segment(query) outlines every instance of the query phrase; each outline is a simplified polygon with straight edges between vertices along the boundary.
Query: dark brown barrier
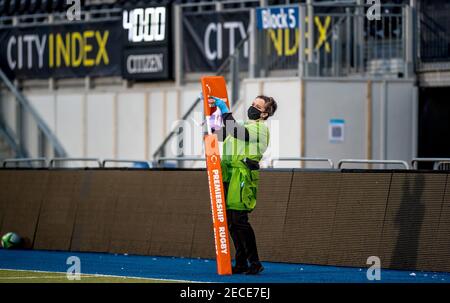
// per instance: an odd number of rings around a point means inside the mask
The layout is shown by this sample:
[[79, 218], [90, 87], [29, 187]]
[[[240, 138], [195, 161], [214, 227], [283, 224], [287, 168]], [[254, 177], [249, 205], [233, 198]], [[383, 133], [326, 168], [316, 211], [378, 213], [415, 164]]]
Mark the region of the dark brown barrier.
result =
[[296, 171], [294, 173], [283, 233], [283, 240], [280, 250], [284, 253], [280, 255], [280, 260], [285, 262], [319, 264], [327, 264], [328, 251], [332, 236], [334, 216], [339, 193], [341, 174], [332, 172], [302, 172]]
[[[194, 229], [196, 228], [197, 214], [206, 216], [206, 209], [210, 210], [209, 199], [209, 193], [207, 185], [207, 176], [205, 171], [164, 171], [159, 173], [163, 181], [159, 189], [160, 193], [159, 198], [163, 203], [162, 207], [158, 209], [152, 229], [152, 236], [149, 254], [153, 255], [178, 256], [190, 256], [192, 249], [194, 238]], [[203, 239], [203, 241], [209, 241], [212, 239]], [[210, 211], [207, 216], [211, 218]], [[204, 207], [205, 210], [199, 210]]]
[[77, 208], [77, 200], [85, 175], [85, 171], [50, 171], [47, 184], [45, 186], [45, 190], [35, 238], [34, 248], [46, 250], [70, 250], [72, 236], [75, 220]]
[[71, 245], [71, 251], [83, 251], [108, 252], [111, 238], [111, 230], [114, 219], [114, 212], [117, 201], [117, 192], [123, 189], [118, 181], [120, 176], [118, 171], [97, 171], [87, 170], [83, 172], [84, 176], [80, 187], [80, 191], [72, 193], [73, 197], [76, 201], [77, 209]]
[[146, 255], [149, 251], [152, 235], [152, 227], [155, 220], [155, 214], [163, 205], [160, 188], [164, 180], [159, 172], [131, 171], [112, 171], [108, 173], [112, 175], [117, 186], [114, 199], [113, 218], [111, 227], [109, 252], [114, 253], [125, 253]]
[[10, 184], [11, 173], [8, 171], [0, 171], [0, 224], [0, 232], [2, 232], [2, 224], [3, 220], [7, 207], [7, 203], [10, 199], [11, 191]]
[[434, 253], [433, 266], [441, 271], [450, 272], [450, 211], [450, 178], [447, 174], [447, 179], [446, 188], [442, 205], [442, 210], [439, 219], [439, 227], [437, 235], [435, 238], [434, 243], [433, 251]]
[[257, 194], [257, 203], [254, 211], [249, 216], [249, 220], [255, 231], [258, 248], [258, 252], [262, 260], [277, 260], [285, 253], [282, 249], [283, 229], [285, 221], [288, 201], [293, 176], [293, 172], [262, 172], [260, 175], [259, 186]]
[[194, 192], [190, 192], [193, 198], [191, 200], [195, 206], [192, 210], [195, 215], [195, 222], [190, 257], [211, 258], [215, 258], [215, 246], [214, 239], [210, 197], [206, 171], [198, 171], [195, 175], [191, 175], [192, 179], [189, 181], [192, 187], [198, 189]]
[[367, 259], [371, 256], [380, 256], [379, 245], [383, 228], [383, 223], [389, 192], [389, 187], [391, 180], [392, 173], [344, 173], [341, 174], [339, 199], [335, 211], [332, 236], [331, 235], [327, 264], [345, 266], [349, 264], [356, 266], [366, 267]]
[[439, 221], [444, 196], [447, 174], [401, 173], [394, 173], [392, 179], [384, 223], [383, 228], [382, 240], [380, 244], [381, 250], [380, 256], [383, 267], [396, 269], [441, 270], [435, 266], [433, 259], [433, 245], [438, 233]]
[[22, 236], [25, 241], [25, 247], [30, 248], [33, 246], [34, 238], [40, 210], [47, 183], [48, 171], [22, 171], [18, 172], [10, 171], [2, 171], [7, 177], [3, 179], [2, 192], [1, 197], [4, 204], [2, 225], [0, 234], [2, 235], [7, 232], [15, 232]]
[[[336, 171], [262, 171], [256, 209], [250, 216], [250, 221], [254, 227], [261, 259], [267, 261], [354, 266], [363, 267], [369, 256], [379, 256], [384, 268], [438, 271], [450, 271], [450, 187], [448, 175], [443, 173]], [[14, 231], [28, 239], [28, 245], [38, 249], [64, 250], [210, 258], [215, 257], [209, 194], [206, 171], [64, 170], [0, 170], [0, 232]]]

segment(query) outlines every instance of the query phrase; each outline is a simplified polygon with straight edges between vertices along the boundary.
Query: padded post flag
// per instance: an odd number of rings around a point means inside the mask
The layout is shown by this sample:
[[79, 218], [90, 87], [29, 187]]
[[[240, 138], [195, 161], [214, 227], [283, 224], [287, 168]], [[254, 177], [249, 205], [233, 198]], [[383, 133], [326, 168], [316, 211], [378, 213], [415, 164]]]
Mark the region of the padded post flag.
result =
[[213, 134], [209, 122], [209, 118], [217, 108], [210, 105], [208, 101], [211, 95], [225, 100], [229, 107], [227, 95], [225, 78], [215, 76], [213, 77], [204, 77], [201, 79], [204, 102], [204, 112], [207, 123], [208, 133], [204, 138], [206, 162], [212, 214], [215, 246], [216, 252], [217, 270], [219, 275], [228, 275], [232, 274], [229, 235], [226, 214], [226, 206], [224, 189], [222, 179], [222, 172], [221, 168], [219, 147], [217, 135]]

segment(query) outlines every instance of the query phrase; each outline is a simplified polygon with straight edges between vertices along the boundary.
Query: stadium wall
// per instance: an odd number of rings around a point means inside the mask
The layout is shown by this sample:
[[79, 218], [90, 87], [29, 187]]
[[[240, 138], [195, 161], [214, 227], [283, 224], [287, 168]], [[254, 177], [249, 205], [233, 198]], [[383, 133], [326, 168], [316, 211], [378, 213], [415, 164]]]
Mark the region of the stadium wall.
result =
[[[240, 87], [242, 100], [234, 110], [237, 119], [246, 119], [246, 110], [255, 96], [262, 94], [273, 95], [280, 105], [270, 125], [272, 129], [272, 147], [265, 156], [282, 157], [303, 156], [312, 157], [326, 157], [336, 161], [345, 158], [361, 158], [410, 160], [416, 156], [417, 120], [417, 93], [413, 80], [342, 79], [296, 78], [245, 79]], [[60, 140], [71, 157], [88, 157], [134, 159], [152, 159], [153, 154], [181, 116], [187, 111], [199, 94], [199, 83], [190, 83], [178, 88], [171, 83], [138, 85], [130, 88], [118, 85], [100, 86], [90, 89], [62, 84], [55, 90], [33, 88], [29, 86], [24, 92]], [[184, 155], [202, 155], [202, 130], [198, 123], [202, 121], [202, 107], [198, 106], [188, 122], [184, 135]], [[343, 120], [345, 134], [342, 142], [332, 142], [329, 138], [329, 126], [332, 119]], [[16, 110], [12, 101], [5, 96], [3, 106], [11, 125], [15, 125]], [[37, 156], [36, 134], [30, 129], [27, 133], [26, 145], [30, 147], [32, 156]], [[175, 156], [177, 142], [173, 139], [165, 156]], [[278, 167], [298, 167], [299, 163], [278, 163]], [[367, 134], [369, 111], [372, 119], [370, 140]], [[302, 103], [305, 115], [303, 121], [301, 115]], [[305, 138], [300, 134], [303, 127], [305, 131]], [[368, 107], [368, 98], [372, 105]]]
[[[441, 172], [425, 172], [388, 170], [370, 171], [363, 170], [307, 171], [285, 170], [262, 170], [257, 207], [250, 217], [255, 230], [261, 258], [266, 261], [345, 266], [366, 267], [367, 257], [380, 256], [382, 268], [436, 271], [450, 271], [450, 190], [448, 174]], [[27, 239], [26, 246], [33, 249], [119, 253], [146, 255], [214, 258], [214, 248], [206, 172], [201, 170], [13, 170], [1, 169], [0, 174], [0, 233], [15, 231]]]

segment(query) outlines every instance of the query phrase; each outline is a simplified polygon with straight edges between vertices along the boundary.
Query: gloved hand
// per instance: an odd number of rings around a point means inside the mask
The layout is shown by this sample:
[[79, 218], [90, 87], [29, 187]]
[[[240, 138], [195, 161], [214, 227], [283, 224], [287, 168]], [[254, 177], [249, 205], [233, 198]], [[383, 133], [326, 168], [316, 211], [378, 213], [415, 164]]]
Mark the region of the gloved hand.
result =
[[212, 100], [210, 99], [214, 100], [213, 103], [216, 106], [220, 109], [222, 114], [230, 112], [224, 100], [221, 99], [217, 97], [210, 96], [209, 99]]

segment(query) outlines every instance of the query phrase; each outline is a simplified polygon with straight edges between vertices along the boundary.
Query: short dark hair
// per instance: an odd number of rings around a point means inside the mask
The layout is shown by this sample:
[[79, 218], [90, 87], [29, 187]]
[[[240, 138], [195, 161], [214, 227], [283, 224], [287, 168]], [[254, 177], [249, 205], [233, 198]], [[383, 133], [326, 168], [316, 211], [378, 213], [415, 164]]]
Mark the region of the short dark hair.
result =
[[273, 116], [277, 109], [277, 102], [273, 99], [275, 98], [263, 95], [260, 95], [255, 98], [257, 99], [263, 99], [265, 102], [265, 109], [267, 114], [268, 112], [268, 116], [264, 119], [266, 119], [271, 116]]

